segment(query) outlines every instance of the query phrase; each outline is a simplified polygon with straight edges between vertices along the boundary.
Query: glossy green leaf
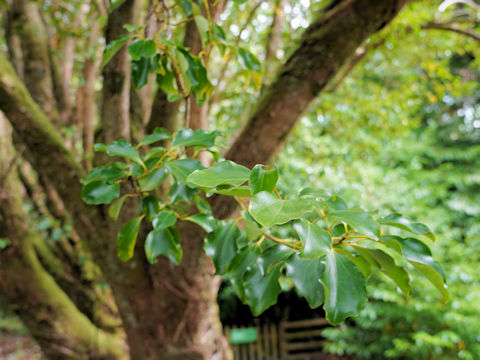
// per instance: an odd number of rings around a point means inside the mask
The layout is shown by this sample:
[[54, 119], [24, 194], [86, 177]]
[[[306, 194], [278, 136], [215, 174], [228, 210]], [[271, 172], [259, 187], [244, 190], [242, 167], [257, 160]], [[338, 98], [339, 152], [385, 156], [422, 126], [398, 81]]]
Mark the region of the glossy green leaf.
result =
[[150, 73], [154, 68], [152, 64], [151, 58], [141, 57], [140, 59], [132, 61], [131, 65], [132, 73], [131, 77], [135, 90], [138, 90], [148, 83], [148, 78]]
[[153, 171], [146, 175], [139, 178], [138, 181], [139, 186], [142, 191], [150, 191], [155, 189], [161, 185], [165, 181], [169, 174], [165, 166], [163, 166]]
[[123, 35], [112, 41], [105, 47], [102, 58], [101, 67], [103, 68], [124, 45], [128, 42], [131, 37], [130, 35]]
[[142, 196], [141, 203], [142, 209], [146, 216], [146, 219], [150, 221], [155, 217], [159, 210], [160, 206], [159, 207], [159, 202], [155, 196], [153, 195], [147, 195], [143, 197]]
[[303, 188], [299, 193], [299, 196], [302, 197], [308, 197], [321, 198], [325, 199], [330, 198], [330, 194], [326, 191], [322, 189], [316, 189], [308, 187], [307, 188]]
[[327, 214], [329, 218], [333, 218], [345, 222], [353, 227], [356, 231], [366, 235], [374, 239], [378, 239], [380, 235], [380, 228], [378, 224], [370, 215], [365, 212], [358, 210], [334, 210]]
[[255, 248], [250, 246], [246, 246], [237, 252], [235, 256], [228, 266], [227, 271], [225, 278], [229, 279], [234, 290], [240, 300], [244, 303], [246, 302], [245, 295], [245, 290], [243, 280], [244, 275], [250, 267], [255, 266], [255, 262], [259, 255]]
[[94, 181], [85, 185], [82, 190], [81, 197], [82, 195], [82, 200], [88, 204], [92, 204], [96, 205], [101, 204], [108, 204], [114, 199], [120, 196], [120, 186], [116, 183], [112, 184], [108, 182], [104, 181]]
[[431, 240], [435, 240], [435, 236], [427, 226], [423, 224], [419, 223], [413, 223], [408, 219], [402, 215], [397, 213], [393, 213], [378, 220], [378, 223], [395, 227], [414, 233], [419, 235], [423, 235], [431, 239]]
[[164, 229], [169, 228], [175, 225], [177, 219], [173, 211], [169, 210], [164, 210], [157, 213], [154, 218], [153, 216], [152, 222], [152, 226], [156, 229]]
[[333, 243], [330, 234], [324, 229], [317, 225], [305, 220], [301, 220], [294, 223], [293, 227], [299, 236], [302, 242], [303, 248], [301, 255], [302, 258], [307, 259], [314, 259], [325, 255], [332, 250]]
[[347, 257], [354, 265], [358, 267], [366, 279], [368, 279], [372, 273], [372, 263], [356, 253], [354, 253], [345, 248], [347, 247], [345, 246], [335, 246], [335, 251]]
[[258, 163], [251, 171], [249, 177], [249, 184], [251, 191], [253, 195], [257, 193], [262, 191], [273, 192], [275, 188], [278, 178], [278, 169], [274, 166], [265, 166]]
[[141, 160], [138, 152], [127, 140], [122, 139], [120, 140], [114, 141], [107, 145], [106, 150], [107, 154], [111, 156], [117, 156], [127, 158], [136, 162], [141, 162]]
[[216, 274], [224, 274], [229, 264], [236, 254], [237, 244], [237, 240], [241, 235], [240, 231], [234, 221], [224, 223], [220, 223], [217, 227], [214, 232], [208, 234], [205, 239], [204, 249], [207, 254], [212, 260], [216, 269]]
[[174, 227], [170, 229], [155, 229], [149, 233], [146, 239], [144, 247], [147, 260], [152, 264], [156, 263], [156, 259], [159, 255], [163, 255], [169, 259], [173, 263], [177, 265], [181, 262], [183, 252], [179, 240], [178, 234], [174, 233], [177, 231]]
[[156, 46], [154, 41], [150, 39], [136, 39], [128, 46], [128, 52], [134, 61], [138, 60], [143, 57], [145, 58], [149, 58], [156, 54]]
[[191, 203], [198, 192], [198, 189], [194, 189], [184, 184], [179, 184], [178, 182], [174, 182], [170, 189], [169, 194], [168, 194], [171, 201], [173, 203], [180, 201], [184, 201], [188, 203]]
[[255, 55], [254, 55], [249, 51], [243, 48], [238, 48], [238, 50], [239, 58], [241, 63], [246, 69], [259, 72], [261, 71], [261, 66], [260, 62]]
[[118, 234], [117, 241], [117, 254], [120, 259], [124, 261], [128, 260], [133, 256], [140, 225], [143, 218], [143, 216], [141, 216], [131, 220], [124, 225]]
[[208, 78], [206, 69], [202, 62], [201, 58], [197, 56], [193, 56], [190, 52], [182, 48], [179, 48], [179, 51], [183, 53], [188, 62], [188, 69], [186, 73], [191, 83], [191, 90], [193, 94], [195, 99], [199, 105], [202, 105], [206, 98], [208, 92], [213, 88]]
[[267, 274], [273, 266], [275, 266], [280, 263], [282, 264], [286, 262], [288, 258], [294, 254], [295, 250], [291, 248], [281, 244], [274, 243], [273, 245], [265, 249], [258, 258], [257, 263], [260, 267], [262, 274]]
[[216, 138], [220, 132], [216, 131], [210, 132], [203, 130], [182, 129], [177, 133], [172, 142], [172, 146], [176, 147], [191, 146], [200, 146], [204, 147], [209, 148], [213, 146]]
[[255, 265], [251, 266], [244, 276], [245, 299], [255, 317], [259, 315], [268, 308], [277, 302], [278, 294], [282, 291], [278, 281], [280, 274], [281, 264], [278, 264], [271, 269], [269, 273], [264, 276], [259, 266]]
[[218, 225], [218, 220], [216, 220], [213, 216], [204, 214], [196, 214], [186, 218], [186, 220], [190, 221], [195, 223], [201, 227], [208, 233], [209, 233], [215, 230]]
[[128, 196], [128, 194], [126, 194], [119, 198], [112, 201], [110, 206], [109, 207], [108, 211], [109, 215], [113, 220], [117, 220], [121, 209], [124, 202]]
[[102, 180], [103, 181], [108, 181], [113, 182], [122, 178], [126, 176], [125, 167], [124, 169], [124, 164], [120, 163], [111, 163], [104, 166], [97, 167], [92, 169], [92, 170], [88, 175], [86, 179], [81, 182], [84, 184], [86, 184], [90, 182]]
[[243, 166], [230, 161], [222, 161], [207, 169], [195, 171], [188, 176], [187, 183], [197, 186], [209, 188], [216, 187], [223, 184], [238, 186], [247, 181], [250, 173], [249, 169]]
[[196, 170], [201, 170], [205, 169], [201, 162], [195, 159], [189, 158], [181, 159], [166, 163], [165, 167], [166, 166], [171, 174], [176, 178], [179, 183], [184, 184], [187, 180], [188, 176]]
[[171, 138], [171, 136], [168, 130], [164, 128], [158, 127], [154, 129], [154, 130], [151, 134], [144, 136], [140, 143], [139, 144], [140, 146], [147, 145], [160, 141], [165, 140], [167, 140]]
[[376, 261], [376, 266], [379, 268], [388, 276], [393, 280], [406, 296], [410, 295], [411, 288], [408, 274], [404, 268], [396, 264], [393, 258], [384, 252], [380, 250], [376, 249], [368, 249], [360, 247], [355, 247], [355, 249], [361, 256], [365, 257], [369, 256], [371, 260]]
[[325, 266], [318, 259], [312, 260], [303, 259], [298, 256], [298, 254], [295, 254], [289, 258], [286, 265], [286, 275], [292, 279], [299, 294], [305, 298], [311, 308], [315, 308], [321, 305], [325, 300], [324, 288], [320, 282], [320, 277], [325, 270]]
[[320, 280], [324, 286], [326, 299], [324, 306], [326, 317], [331, 324], [338, 324], [343, 322], [346, 317], [357, 315], [363, 306], [367, 302], [366, 285], [366, 281], [361, 271], [346, 257], [336, 251], [332, 251], [326, 255], [325, 263], [326, 267], [325, 272], [321, 275]]
[[441, 294], [443, 298], [445, 303], [450, 300], [450, 294], [446, 283], [443, 277], [439, 274], [437, 270], [431, 267], [421, 263], [411, 261], [414, 267], [428, 279], [437, 289]]
[[242, 217], [243, 229], [247, 235], [247, 239], [250, 241], [256, 240], [258, 238], [262, 235], [262, 230], [261, 228], [248, 212], [244, 211], [242, 211]]
[[249, 212], [256, 221], [262, 225], [268, 228], [272, 227], [273, 225], [286, 223], [291, 220], [300, 218], [304, 214], [312, 208], [311, 202], [306, 199], [284, 200], [278, 199], [277, 196], [267, 192], [263, 191], [256, 194], [251, 200], [249, 207]]

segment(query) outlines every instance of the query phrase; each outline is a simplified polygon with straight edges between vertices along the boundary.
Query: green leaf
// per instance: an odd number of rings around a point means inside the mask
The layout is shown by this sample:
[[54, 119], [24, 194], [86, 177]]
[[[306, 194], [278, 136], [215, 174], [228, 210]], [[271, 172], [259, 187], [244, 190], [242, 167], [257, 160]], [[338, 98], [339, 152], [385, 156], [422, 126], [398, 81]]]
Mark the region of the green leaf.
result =
[[425, 244], [417, 239], [409, 238], [404, 239], [397, 237], [396, 240], [401, 244], [403, 256], [435, 286], [443, 296], [445, 303], [449, 300], [450, 295], [448, 289], [444, 273], [440, 265], [433, 259], [429, 247]]
[[209, 41], [209, 33], [208, 35], [209, 29], [209, 23], [207, 19], [204, 16], [200, 15], [196, 15], [194, 18], [198, 30], [201, 38], [202, 44], [205, 46]]
[[413, 223], [408, 219], [402, 215], [397, 213], [393, 213], [378, 220], [378, 223], [395, 227], [414, 233], [419, 235], [423, 235], [429, 238], [433, 241], [435, 240], [435, 236], [427, 226], [423, 224], [419, 223]]
[[165, 166], [166, 166], [171, 174], [176, 178], [179, 183], [183, 184], [187, 181], [187, 177], [196, 170], [201, 170], [205, 169], [201, 162], [195, 159], [189, 158], [177, 160], [171, 162], [167, 162]]
[[0, 250], [2, 250], [8, 247], [11, 243], [10, 239], [6, 238], [0, 238]]
[[330, 194], [326, 191], [322, 189], [316, 189], [308, 187], [307, 188], [303, 188], [299, 193], [299, 197], [310, 197], [326, 199], [330, 198]]
[[250, 171], [249, 182], [251, 192], [254, 196], [257, 193], [262, 191], [273, 192], [275, 188], [278, 178], [278, 171], [276, 167], [271, 165], [266, 166], [258, 164]]
[[152, 133], [148, 135], [144, 136], [144, 137], [139, 144], [140, 146], [147, 145], [160, 141], [165, 140], [171, 139], [171, 135], [167, 129], [159, 127], [156, 127]]
[[280, 275], [281, 263], [272, 268], [270, 272], [264, 276], [259, 266], [255, 265], [248, 270], [244, 276], [245, 299], [251, 310], [254, 316], [258, 316], [269, 307], [277, 302], [278, 294], [282, 291], [278, 281]]
[[188, 62], [188, 69], [186, 73], [191, 83], [191, 90], [198, 104], [202, 105], [206, 98], [208, 92], [213, 88], [207, 76], [207, 72], [205, 67], [202, 62], [201, 58], [197, 56], [194, 56], [189, 52], [184, 49], [179, 47], [178, 50], [183, 53], [186, 58]]
[[225, 189], [208, 189], [208, 192], [224, 195], [230, 196], [241, 197], [251, 197], [252, 195], [249, 186], [240, 186], [238, 187], [231, 188]]
[[168, 195], [172, 203], [174, 203], [180, 201], [184, 201], [188, 203], [191, 203], [198, 192], [198, 189], [193, 189], [188, 186], [184, 184], [180, 184], [176, 182], [174, 182], [174, 183], [171, 187]]
[[348, 208], [347, 204], [345, 202], [341, 197], [334, 195], [329, 198], [320, 202], [321, 204], [331, 210], [347, 210]]
[[189, 17], [193, 14], [192, 9], [192, 2], [189, 0], [175, 0], [175, 2], [183, 11], [185, 16]]
[[262, 271], [262, 275], [268, 273], [272, 267], [277, 265], [277, 264], [286, 262], [289, 257], [293, 255], [296, 251], [291, 248], [281, 244], [273, 243], [275, 244], [267, 248], [258, 258], [257, 263]]
[[131, 37], [130, 35], [123, 35], [112, 41], [106, 46], [104, 50], [102, 59], [101, 68], [103, 68], [113, 57], [128, 41]]
[[360, 255], [367, 258], [367, 261], [369, 255], [370, 259], [377, 263], [375, 265], [379, 268], [388, 276], [393, 280], [406, 296], [410, 295], [411, 288], [408, 274], [404, 268], [400, 266], [396, 265], [394, 259], [383, 251], [376, 249], [367, 249], [359, 246], [354, 248]]
[[197, 170], [188, 176], [186, 183], [201, 187], [211, 188], [219, 185], [226, 184], [235, 186], [239, 186], [248, 180], [250, 170], [243, 166], [230, 161], [222, 161], [209, 168], [202, 170]]
[[143, 57], [148, 58], [153, 57], [156, 53], [156, 46], [154, 41], [150, 39], [136, 39], [128, 46], [128, 52], [134, 61], [139, 60]]
[[346, 317], [357, 315], [362, 307], [367, 302], [366, 287], [366, 281], [361, 271], [346, 257], [335, 251], [332, 251], [327, 254], [325, 262], [326, 268], [325, 272], [321, 275], [320, 280], [324, 286], [326, 298], [324, 305], [327, 320], [332, 324], [338, 324], [344, 321]]
[[269, 228], [277, 224], [282, 224], [294, 219], [298, 219], [312, 208], [310, 201], [306, 199], [284, 200], [278, 199], [274, 194], [263, 191], [256, 194], [251, 200], [249, 207], [249, 212], [256, 221], [265, 227]]
[[138, 181], [139, 186], [142, 191], [150, 191], [155, 189], [161, 185], [165, 181], [169, 174], [165, 166], [163, 166], [142, 177], [139, 178]]
[[150, 159], [155, 158], [159, 159], [166, 153], [167, 149], [163, 147], [152, 147], [143, 157], [144, 161], [146, 161]]
[[315, 308], [321, 305], [325, 300], [324, 288], [320, 282], [320, 277], [325, 270], [325, 266], [318, 259], [314, 260], [309, 260], [300, 258], [297, 253], [288, 259], [286, 267], [286, 273], [293, 281], [298, 292], [301, 296], [305, 297], [310, 307]]
[[242, 217], [243, 229], [247, 235], [247, 239], [250, 241], [256, 240], [258, 238], [262, 235], [262, 230], [257, 223], [251, 216], [247, 211], [242, 211]]
[[175, 225], [177, 219], [173, 211], [169, 210], [164, 210], [160, 212], [152, 219], [152, 226], [156, 229], [164, 229], [169, 228]]
[[255, 250], [255, 247], [247, 246], [238, 251], [228, 267], [227, 272], [225, 275], [225, 278], [229, 279], [235, 292], [241, 301], [245, 304], [245, 290], [243, 282], [243, 277], [246, 272], [255, 262], [259, 255]]
[[122, 178], [126, 176], [126, 173], [124, 169], [125, 164], [114, 162], [116, 163], [111, 163], [104, 166], [97, 167], [92, 169], [85, 180], [82, 181], [83, 184], [87, 184], [91, 182], [100, 180], [113, 182]]
[[134, 86], [135, 90], [138, 90], [148, 83], [148, 77], [150, 72], [154, 70], [151, 59], [152, 58], [142, 57], [140, 59], [132, 61], [131, 65], [132, 73], [132, 79]]
[[259, 60], [249, 51], [243, 48], [238, 48], [239, 58], [241, 63], [246, 69], [258, 72], [262, 71], [261, 70], [261, 64]]
[[108, 211], [109, 215], [113, 220], [117, 220], [119, 215], [119, 213], [125, 200], [128, 196], [128, 194], [126, 194], [119, 198], [112, 201], [111, 205], [109, 207]]
[[107, 145], [106, 150], [107, 154], [111, 156], [117, 156], [127, 158], [136, 162], [141, 163], [141, 160], [138, 152], [127, 140], [122, 139], [120, 140], [114, 141]]
[[330, 234], [324, 229], [317, 225], [305, 220], [301, 220], [294, 223], [293, 227], [298, 234], [302, 242], [303, 248], [301, 255], [302, 258], [307, 259], [314, 259], [325, 255], [332, 250], [333, 243]]
[[230, 221], [225, 223], [220, 223], [217, 227], [214, 232], [208, 234], [205, 239], [204, 249], [206, 253], [212, 260], [216, 269], [216, 274], [222, 275], [226, 271], [228, 266], [235, 255], [237, 247], [237, 240], [241, 235], [240, 231], [234, 221]]
[[101, 204], [105, 204], [109, 203], [114, 199], [120, 196], [120, 186], [116, 183], [112, 184], [108, 182], [104, 181], [93, 181], [84, 186], [82, 190], [81, 196], [84, 202], [88, 204], [94, 204], [96, 205]]
[[353, 263], [358, 267], [367, 280], [370, 276], [372, 272], [372, 263], [356, 253], [352, 253], [352, 252], [346, 249], [346, 246], [336, 246], [334, 250], [345, 256]]
[[159, 202], [155, 196], [151, 195], [147, 195], [143, 197], [142, 196], [141, 203], [142, 209], [146, 216], [146, 219], [150, 221], [155, 217], [159, 210], [160, 206], [159, 207]]
[[144, 246], [147, 259], [151, 264], [155, 264], [157, 256], [162, 255], [166, 256], [170, 261], [177, 265], [181, 262], [183, 251], [179, 242], [179, 238], [176, 228], [171, 228], [169, 229], [155, 229], [148, 234]]
[[380, 228], [377, 222], [368, 214], [362, 211], [358, 210], [335, 210], [328, 213], [327, 216], [347, 223], [353, 227], [356, 231], [366, 235], [374, 239], [378, 240], [380, 233]]
[[131, 220], [124, 225], [118, 234], [117, 241], [117, 255], [121, 260], [126, 261], [130, 259], [133, 255], [136, 242], [139, 230], [140, 224], [143, 218], [143, 215], [138, 217]]
[[196, 214], [186, 218], [186, 220], [190, 221], [195, 223], [201, 227], [208, 233], [213, 232], [216, 228], [218, 224], [218, 222], [213, 216], [204, 214]]
[[209, 148], [213, 146], [216, 138], [220, 132], [216, 131], [210, 132], [203, 130], [181, 129], [176, 135], [173, 140], [172, 145], [173, 147], [196, 146], [201, 146], [207, 148]]

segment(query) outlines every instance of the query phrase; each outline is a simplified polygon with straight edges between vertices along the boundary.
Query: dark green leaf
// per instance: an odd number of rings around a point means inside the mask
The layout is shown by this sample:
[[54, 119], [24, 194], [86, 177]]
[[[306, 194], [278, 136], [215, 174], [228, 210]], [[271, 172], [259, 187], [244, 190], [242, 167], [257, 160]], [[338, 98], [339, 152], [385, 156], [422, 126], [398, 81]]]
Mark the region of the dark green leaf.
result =
[[435, 240], [435, 236], [426, 225], [419, 223], [413, 223], [408, 219], [402, 215], [397, 213], [394, 213], [382, 218], [378, 220], [378, 223], [395, 227], [417, 234], [426, 236], [432, 240]]
[[257, 263], [260, 267], [262, 274], [267, 274], [273, 266], [276, 266], [277, 264], [286, 262], [289, 257], [293, 255], [296, 251], [291, 248], [281, 244], [274, 243], [274, 244], [266, 249], [258, 258]]
[[235, 255], [237, 247], [237, 240], [241, 235], [240, 231], [234, 221], [231, 221], [219, 224], [214, 232], [208, 234], [205, 239], [204, 249], [208, 256], [211, 257], [216, 269], [216, 274], [224, 274], [228, 266]]
[[89, 183], [83, 187], [81, 196], [84, 202], [88, 204], [94, 204], [96, 205], [101, 204], [105, 204], [109, 203], [114, 199], [120, 196], [120, 186], [116, 183], [112, 184], [108, 182], [102, 181], [94, 181]]
[[302, 241], [303, 249], [301, 257], [305, 259], [314, 259], [325, 255], [332, 250], [333, 243], [330, 234], [324, 229], [317, 225], [305, 220], [301, 220], [296, 222], [293, 226]]
[[136, 242], [139, 230], [140, 224], [144, 216], [140, 216], [131, 220], [124, 225], [118, 234], [117, 241], [117, 255], [121, 260], [126, 261], [130, 259], [133, 255]]
[[183, 252], [179, 241], [178, 234], [175, 234], [176, 228], [171, 228], [169, 229], [155, 229], [148, 234], [145, 243], [145, 253], [148, 261], [152, 264], [156, 263], [157, 256], [162, 255], [166, 256], [170, 261], [177, 265], [181, 262]]
[[168, 195], [172, 203], [174, 203], [180, 201], [184, 201], [188, 203], [191, 203], [198, 192], [198, 189], [193, 189], [188, 186], [184, 184], [179, 184], [178, 182], [174, 182], [174, 183], [171, 187]]
[[278, 171], [276, 167], [271, 165], [265, 166], [258, 164], [250, 171], [249, 182], [251, 192], [254, 196], [257, 193], [262, 191], [273, 192], [275, 188], [278, 178]]
[[288, 259], [286, 267], [286, 274], [292, 279], [299, 294], [306, 298], [311, 308], [315, 308], [321, 305], [325, 300], [324, 288], [320, 282], [320, 277], [325, 270], [325, 266], [318, 259], [312, 260], [303, 259], [298, 256], [298, 254], [295, 254]]
[[141, 161], [138, 151], [127, 141], [123, 139], [114, 141], [107, 145], [106, 150], [107, 154], [111, 156], [118, 156], [122, 157], [127, 158], [136, 162], [140, 163]]
[[140, 59], [132, 61], [131, 67], [132, 69], [132, 79], [134, 86], [135, 90], [138, 90], [148, 83], [148, 77], [150, 72], [154, 69], [151, 63], [151, 59], [146, 57], [141, 57]]
[[222, 161], [207, 169], [195, 171], [188, 176], [187, 183], [190, 184], [201, 187], [211, 188], [216, 187], [222, 184], [226, 184], [235, 186], [239, 186], [248, 180], [250, 170], [247, 168], [230, 161]]
[[126, 173], [124, 169], [125, 164], [119, 163], [111, 163], [104, 166], [97, 167], [92, 169], [92, 170], [88, 175], [86, 179], [81, 182], [84, 184], [86, 184], [90, 182], [102, 180], [103, 181], [108, 181], [113, 182], [126, 176]]
[[110, 42], [105, 48], [103, 54], [101, 66], [103, 68], [113, 57], [127, 42], [131, 37], [130, 35], [123, 35]]
[[201, 162], [195, 159], [189, 158], [181, 159], [166, 163], [166, 166], [171, 174], [176, 178], [179, 183], [183, 184], [187, 181], [187, 177], [196, 170], [201, 170], [205, 169]]
[[128, 46], [128, 52], [134, 61], [138, 60], [142, 57], [149, 58], [156, 54], [156, 49], [155, 42], [150, 39], [136, 39]]
[[169, 174], [165, 166], [163, 166], [153, 171], [146, 175], [139, 178], [138, 181], [139, 186], [142, 191], [150, 191], [155, 189], [161, 185], [165, 181]]
[[282, 224], [294, 219], [298, 219], [304, 214], [312, 208], [310, 201], [306, 199], [284, 200], [279, 199], [273, 194], [263, 191], [264, 192], [257, 193], [251, 200], [249, 207], [249, 212], [256, 221], [265, 227], [269, 228], [277, 224]]
[[229, 279], [235, 292], [241, 301], [244, 303], [246, 302], [245, 295], [245, 290], [243, 280], [244, 275], [247, 270], [253, 265], [254, 265], [256, 260], [259, 255], [255, 250], [255, 248], [250, 246], [246, 246], [236, 253], [227, 270], [225, 277]]
[[164, 128], [158, 127], [156, 127], [152, 133], [148, 135], [144, 136], [144, 137], [139, 144], [140, 146], [147, 145], [160, 141], [165, 140], [167, 140], [171, 138], [171, 136], [168, 130]]
[[201, 146], [207, 148], [209, 148], [213, 146], [216, 138], [220, 132], [216, 131], [210, 132], [203, 130], [181, 129], [176, 135], [173, 140], [172, 146], [176, 147], [191, 146]]
[[151, 195], [145, 195], [141, 200], [141, 204], [143, 211], [146, 215], [146, 219], [150, 221], [156, 216], [159, 210], [160, 206], [159, 207], [159, 202], [155, 196]]
[[254, 265], [248, 270], [244, 276], [245, 299], [251, 310], [254, 316], [258, 316], [269, 307], [277, 302], [278, 294], [282, 291], [278, 281], [280, 274], [281, 264], [278, 264], [270, 270], [270, 272], [264, 276], [259, 266], [258, 265]]
[[241, 63], [246, 69], [259, 72], [261, 71], [261, 64], [259, 60], [249, 51], [243, 48], [238, 48], [239, 58]]
[[321, 275], [320, 279], [325, 289], [326, 301], [324, 304], [324, 309], [326, 313], [326, 317], [331, 324], [338, 324], [344, 321], [346, 317], [358, 314], [362, 306], [367, 302], [366, 287], [366, 281], [360, 270], [346, 257], [336, 251], [332, 251], [326, 255], [326, 271]]
[[180, 50], [186, 58], [188, 62], [188, 69], [186, 73], [191, 83], [191, 89], [196, 101], [201, 106], [206, 99], [208, 91], [213, 88], [207, 76], [207, 72], [202, 62], [200, 57], [194, 56], [189, 52], [184, 49], [179, 48], [179, 52]]
[[169, 210], [163, 210], [158, 213], [152, 220], [152, 226], [156, 229], [165, 229], [171, 227], [176, 223], [177, 219], [173, 211]]
[[329, 218], [333, 218], [347, 223], [353, 227], [356, 231], [366, 235], [374, 239], [378, 239], [380, 232], [380, 228], [377, 222], [368, 214], [362, 211], [358, 210], [334, 210], [327, 214]]

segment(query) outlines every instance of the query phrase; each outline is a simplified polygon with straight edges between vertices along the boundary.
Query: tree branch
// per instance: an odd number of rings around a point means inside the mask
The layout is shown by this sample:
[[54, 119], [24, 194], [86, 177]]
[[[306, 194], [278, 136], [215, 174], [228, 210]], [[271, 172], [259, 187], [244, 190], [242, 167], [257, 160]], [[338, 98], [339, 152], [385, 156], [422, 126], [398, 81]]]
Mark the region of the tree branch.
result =
[[451, 25], [444, 24], [444, 23], [431, 22], [427, 24], [422, 26], [421, 28], [426, 30], [430, 29], [443, 30], [453, 32], [469, 37], [478, 42], [480, 42], [480, 33], [477, 32], [469, 29], [464, 29]]

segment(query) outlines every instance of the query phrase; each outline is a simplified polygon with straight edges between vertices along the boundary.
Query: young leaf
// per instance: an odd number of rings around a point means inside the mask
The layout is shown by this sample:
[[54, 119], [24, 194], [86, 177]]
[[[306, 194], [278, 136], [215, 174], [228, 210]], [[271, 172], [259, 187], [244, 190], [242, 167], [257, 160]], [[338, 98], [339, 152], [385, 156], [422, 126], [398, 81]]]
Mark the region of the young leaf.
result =
[[164, 128], [158, 127], [156, 127], [152, 133], [143, 137], [143, 138], [139, 144], [140, 146], [147, 145], [160, 141], [165, 140], [167, 140], [171, 138], [171, 136], [168, 130]]
[[155, 229], [149, 233], [146, 239], [144, 247], [147, 260], [152, 264], [156, 263], [157, 256], [162, 255], [166, 256], [170, 261], [177, 265], [181, 262], [183, 252], [180, 244], [178, 234], [175, 233], [176, 229], [174, 227], [169, 229]]
[[214, 232], [208, 234], [205, 239], [204, 249], [207, 254], [212, 260], [216, 269], [216, 274], [222, 275], [226, 271], [228, 266], [235, 255], [237, 247], [237, 239], [242, 235], [235, 222], [231, 221], [226, 223], [222, 223], [218, 225]]
[[140, 224], [143, 218], [143, 215], [133, 219], [126, 223], [122, 228], [118, 234], [117, 241], [117, 255], [121, 260], [126, 261], [130, 259], [133, 255], [136, 242], [139, 230]]
[[226, 184], [236, 186], [240, 185], [247, 181], [250, 173], [249, 169], [243, 166], [230, 161], [222, 161], [209, 168], [202, 170], [197, 170], [190, 174], [187, 179], [187, 183], [190, 184], [201, 187], [211, 188], [219, 185]]
[[324, 288], [320, 282], [320, 277], [325, 270], [325, 266], [318, 259], [312, 260], [308, 260], [300, 258], [297, 253], [288, 259], [286, 267], [286, 275], [292, 279], [299, 294], [305, 298], [311, 308], [315, 308], [321, 305], [325, 300]]
[[293, 227], [298, 234], [302, 242], [303, 248], [302, 252], [301, 257], [305, 259], [314, 259], [325, 255], [332, 250], [333, 243], [330, 234], [325, 230], [317, 225], [305, 220], [301, 220], [294, 223]]
[[271, 269], [269, 273], [264, 276], [261, 269], [258, 265], [254, 265], [248, 270], [244, 276], [245, 299], [251, 310], [254, 316], [258, 316], [264, 311], [272, 305], [276, 303], [278, 295], [281, 291], [281, 288], [278, 281], [280, 274], [281, 264], [278, 264]]
[[210, 148], [214, 145], [215, 139], [219, 133], [218, 131], [208, 132], [204, 130], [181, 129], [176, 135], [173, 140], [172, 145], [173, 147], [196, 146], [201, 146], [206, 148]]
[[136, 39], [128, 46], [128, 52], [132, 58], [133, 61], [136, 61], [143, 57], [148, 58], [152, 57], [156, 53], [156, 49], [155, 42], [150, 39]]
[[435, 236], [427, 226], [423, 224], [419, 223], [413, 223], [408, 219], [402, 215], [397, 213], [393, 213], [378, 220], [378, 223], [395, 227], [414, 233], [419, 235], [423, 235], [429, 238], [433, 241], [435, 240]]
[[120, 195], [120, 186], [116, 183], [112, 184], [108, 182], [104, 181], [94, 181], [87, 184], [83, 187], [81, 195], [84, 202], [88, 204], [92, 204], [96, 205], [101, 204], [105, 204], [109, 203]]
[[254, 196], [257, 193], [262, 191], [273, 192], [275, 188], [278, 178], [278, 171], [276, 167], [271, 165], [266, 166], [258, 164], [250, 171], [249, 182], [251, 192]]
[[380, 228], [377, 222], [368, 214], [362, 211], [358, 210], [335, 210], [328, 213], [328, 217], [343, 221], [347, 223], [353, 227], [356, 231], [366, 235], [372, 238], [377, 240], [380, 235]]
[[312, 208], [311, 202], [306, 199], [284, 200], [278, 199], [274, 194], [263, 191], [256, 194], [251, 200], [249, 207], [249, 212], [256, 221], [265, 227], [269, 228], [277, 224], [282, 224], [294, 219], [298, 219]]
[[325, 263], [326, 269], [320, 278], [325, 290], [326, 299], [324, 306], [326, 317], [331, 324], [338, 324], [344, 321], [346, 317], [358, 314], [363, 305], [367, 302], [366, 287], [366, 281], [361, 271], [346, 257], [335, 251], [332, 251], [327, 254]]
[[106, 46], [104, 50], [101, 64], [101, 68], [103, 68], [113, 57], [127, 42], [131, 37], [130, 35], [123, 35], [112, 41]]

